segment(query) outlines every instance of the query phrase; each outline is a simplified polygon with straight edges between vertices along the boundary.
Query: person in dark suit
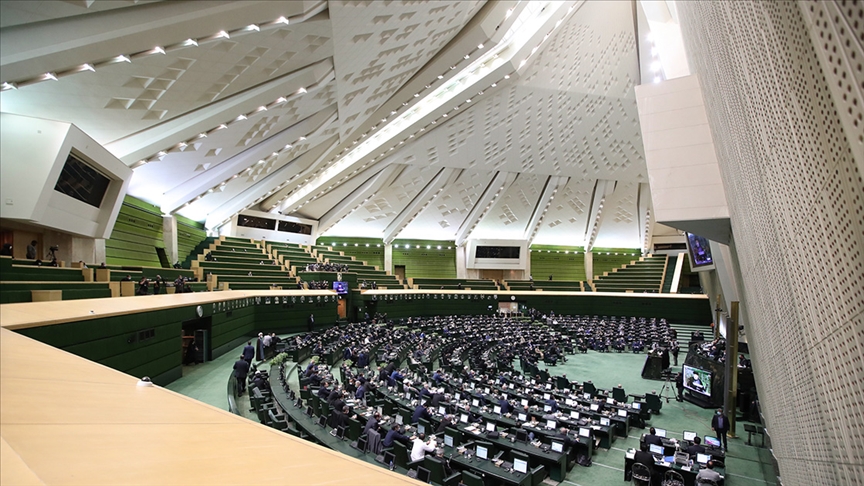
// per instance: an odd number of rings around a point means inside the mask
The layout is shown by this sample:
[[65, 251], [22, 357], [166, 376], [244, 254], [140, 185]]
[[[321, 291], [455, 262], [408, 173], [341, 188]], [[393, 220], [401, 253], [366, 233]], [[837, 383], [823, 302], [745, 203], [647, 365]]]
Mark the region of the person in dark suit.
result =
[[728, 450], [727, 441], [727, 433], [730, 426], [728, 417], [724, 415], [722, 409], [717, 409], [715, 416], [712, 419], [711, 427], [716, 433], [718, 437], [722, 442], [723, 450]]
[[322, 383], [318, 390], [317, 394], [320, 400], [327, 400], [331, 392], [328, 387], [329, 383], [327, 382], [322, 382]]
[[676, 376], [676, 385], [678, 393], [676, 399], [676, 400], [683, 403], [683, 394], [684, 386], [683, 377], [683, 373], [679, 372]]
[[379, 413], [376, 412], [370, 416], [365, 425], [362, 433], [365, 434], [370, 430], [378, 431], [379, 426], [379, 422], [381, 417]]
[[498, 404], [501, 410], [501, 414], [507, 414], [510, 412], [511, 408], [510, 403], [502, 396], [498, 397], [500, 398]]
[[663, 445], [661, 437], [657, 436], [655, 428], [651, 427], [647, 436], [646, 434], [644, 441], [647, 446], [653, 445], [657, 445], [662, 447]]
[[425, 406], [419, 404], [415, 409], [412, 415], [412, 423], [418, 423], [420, 419], [424, 419], [431, 422], [431, 417]]
[[243, 349], [242, 354], [243, 359], [251, 365], [252, 361], [255, 356], [255, 350], [251, 343], [251, 339]]
[[402, 433], [399, 424], [394, 424], [390, 431], [389, 430], [387, 434], [381, 444], [385, 447], [392, 447], [395, 441], [399, 441], [407, 446], [410, 444], [410, 438]]
[[653, 456], [648, 450], [648, 444], [643, 444], [640, 446], [640, 450], [637, 450], [634, 457], [634, 463], [640, 463], [646, 465], [652, 472], [655, 461]]
[[695, 459], [698, 454], [705, 454], [705, 447], [701, 445], [701, 438], [697, 436], [693, 439], [693, 444], [687, 448], [686, 452], [690, 455], [691, 459]]
[[310, 315], [307, 320], [307, 328], [308, 332], [313, 332], [314, 328], [314, 314], [310, 314]]
[[550, 396], [550, 399], [545, 401], [544, 405], [551, 407], [551, 412], [557, 412], [558, 410], [557, 402], [552, 398]]
[[234, 376], [237, 381], [238, 389], [238, 396], [242, 396], [246, 389], [246, 381], [248, 374], [250, 365], [241, 355], [239, 360], [235, 363], [233, 368], [234, 372]]
[[441, 403], [445, 401], [445, 395], [441, 393], [434, 393], [431, 398], [429, 403], [430, 407], [436, 410], [438, 410], [437, 409]]
[[445, 431], [445, 427], [446, 428], [452, 425], [454, 419], [453, 415], [447, 414], [442, 419], [439, 425], [435, 431], [435, 435]]

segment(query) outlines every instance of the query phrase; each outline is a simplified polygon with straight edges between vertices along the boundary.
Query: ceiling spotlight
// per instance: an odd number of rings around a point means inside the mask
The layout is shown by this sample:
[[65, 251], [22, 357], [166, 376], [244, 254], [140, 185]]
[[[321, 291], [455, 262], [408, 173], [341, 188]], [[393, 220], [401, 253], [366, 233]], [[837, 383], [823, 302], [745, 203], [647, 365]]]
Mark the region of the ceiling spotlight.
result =
[[504, 79], [510, 79], [510, 75], [508, 74], [507, 73], [504, 77]]
[[113, 60], [116, 62], [124, 62], [131, 63], [131, 59], [128, 56], [124, 55], [118, 55], [120, 56], [116, 56]]
[[4, 91], [18, 89], [18, 85], [16, 83], [8, 82], [2, 82], [2, 84], [0, 84], [0, 90]]
[[166, 54], [165, 50], [164, 48], [160, 46], [156, 46], [151, 50], [155, 53]]
[[52, 72], [48, 72], [43, 75], [45, 80], [49, 80], [48, 79], [52, 80], [57, 81], [58, 79], [56, 74]]
[[298, 90], [298, 94], [303, 94], [307, 93], [307, 91], [305, 87], [300, 87]]
[[280, 16], [276, 21], [277, 23], [281, 23], [285, 25], [289, 25], [289, 19], [283, 16]]
[[482, 43], [478, 45], [477, 48], [479, 49], [483, 49], [484, 47], [484, 46]]
[[224, 30], [220, 31], [216, 34], [216, 38], [221, 38], [230, 39], [230, 35], [225, 31]]

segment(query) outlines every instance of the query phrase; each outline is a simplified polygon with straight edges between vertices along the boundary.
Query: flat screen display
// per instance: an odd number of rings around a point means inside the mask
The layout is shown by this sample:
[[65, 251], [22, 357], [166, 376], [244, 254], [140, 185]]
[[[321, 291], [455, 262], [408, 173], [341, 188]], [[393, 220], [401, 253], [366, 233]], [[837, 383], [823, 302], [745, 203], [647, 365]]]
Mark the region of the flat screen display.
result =
[[620, 410], [618, 410], [617, 413], [619, 417], [626, 417], [627, 415], [627, 411], [622, 409]]
[[570, 417], [577, 420], [581, 417], [580, 416], [579, 412], [573, 411], [570, 412]]
[[468, 423], [468, 415], [466, 414], [461, 414], [460, 417], [460, 422], [463, 423]]
[[453, 437], [449, 435], [445, 434], [444, 437], [444, 445], [448, 447], [453, 447]]
[[496, 424], [492, 422], [487, 422], [486, 425], [485, 430], [488, 432], [494, 432], [496, 427]]
[[710, 397], [711, 395], [711, 385], [712, 373], [709, 371], [685, 365], [683, 367], [683, 377], [684, 387], [694, 392]]
[[656, 454], [661, 455], [663, 454], [663, 447], [655, 444], [651, 444], [653, 445], [650, 445], [649, 449], [652, 454]]
[[719, 439], [715, 437], [709, 436], [705, 436], [705, 444], [709, 446], [716, 447], [720, 447], [721, 443]]
[[513, 464], [513, 468], [515, 471], [523, 474], [527, 474], [528, 468], [528, 464], [526, 460], [520, 459], [514, 459]]
[[690, 233], [686, 233], [688, 248], [691, 260], [691, 266], [695, 269], [699, 267], [706, 267], [714, 264], [710, 248], [709, 242], [706, 238]]
[[656, 430], [655, 428], [655, 435], [659, 437], [665, 438], [667, 435], [667, 433], [665, 429], [661, 429], [657, 428]]
[[477, 407], [479, 407], [480, 403], [478, 399], [473, 399], [472, 402], [472, 406]]
[[520, 402], [523, 407], [527, 407], [529, 404], [529, 403], [528, 399], [522, 399]]
[[446, 414], [446, 408], [443, 406], [439, 406], [438, 409], [438, 414], [442, 415]]
[[590, 437], [590, 429], [584, 427], [579, 429], [579, 436], [587, 438]]
[[693, 441], [697, 435], [696, 432], [690, 431], [684, 431], [683, 434], [683, 439], [687, 441]]
[[488, 459], [488, 450], [485, 446], [477, 445], [476, 448], [476, 454], [478, 458], [483, 459]]
[[424, 424], [420, 423], [417, 426], [417, 432], [420, 434], [425, 434], [425, 428]]
[[54, 190], [94, 207], [100, 207], [111, 180], [87, 164], [74, 154], [70, 153], [67, 158], [55, 185]]
[[605, 417], [601, 417], [600, 420], [600, 425], [603, 426], [609, 426], [610, 424], [610, 419]]
[[590, 410], [593, 411], [598, 411], [599, 409], [599, 405], [595, 403], [594, 403], [590, 405]]
[[551, 449], [553, 452], [562, 453], [563, 451], [563, 443], [553, 441], [551, 444]]
[[332, 283], [333, 287], [333, 291], [334, 289], [339, 295], [348, 294], [348, 285], [346, 282], [336, 281]]
[[501, 407], [497, 405], [496, 404], [493, 408], [493, 413], [501, 415]]
[[556, 427], [557, 423], [555, 420], [547, 420], [546, 427], [549, 429], [553, 429]]
[[527, 420], [527, 415], [523, 413], [519, 413], [518, 416], [518, 420], [521, 422], [526, 422]]
[[706, 454], [698, 453], [697, 456], [697, 462], [701, 464], [707, 464], [710, 459], [710, 456]]

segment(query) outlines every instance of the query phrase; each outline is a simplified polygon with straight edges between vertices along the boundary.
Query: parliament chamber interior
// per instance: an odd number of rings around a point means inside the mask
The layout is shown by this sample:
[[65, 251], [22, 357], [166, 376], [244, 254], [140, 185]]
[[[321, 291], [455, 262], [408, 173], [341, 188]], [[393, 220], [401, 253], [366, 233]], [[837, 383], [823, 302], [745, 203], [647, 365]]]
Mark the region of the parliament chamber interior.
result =
[[0, 485], [303, 484], [481, 486], [580, 486], [634, 484], [657, 486], [864, 485], [864, 4], [847, 1], [382, 1], [3, 1], [0, 11]]

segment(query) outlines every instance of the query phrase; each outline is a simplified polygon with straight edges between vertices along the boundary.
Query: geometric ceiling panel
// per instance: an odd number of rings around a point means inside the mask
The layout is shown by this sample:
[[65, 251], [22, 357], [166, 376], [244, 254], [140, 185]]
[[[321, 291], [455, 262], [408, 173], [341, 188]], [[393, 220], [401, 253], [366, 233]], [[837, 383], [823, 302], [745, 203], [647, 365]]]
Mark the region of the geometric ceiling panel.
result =
[[472, 238], [485, 239], [522, 239], [525, 235], [526, 227], [536, 207], [543, 188], [547, 181], [548, 177], [535, 174], [523, 173], [518, 176], [516, 180], [496, 201], [492, 207], [471, 235]]
[[575, 179], [571, 178], [568, 184], [557, 192], [550, 204], [545, 217], [533, 241], [534, 244], [560, 244], [565, 241], [568, 246], [585, 246], [584, 240], [587, 224], [591, 211], [591, 205], [594, 192], [595, 180], [589, 179]]

